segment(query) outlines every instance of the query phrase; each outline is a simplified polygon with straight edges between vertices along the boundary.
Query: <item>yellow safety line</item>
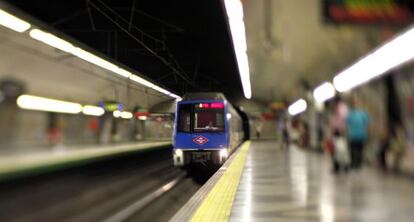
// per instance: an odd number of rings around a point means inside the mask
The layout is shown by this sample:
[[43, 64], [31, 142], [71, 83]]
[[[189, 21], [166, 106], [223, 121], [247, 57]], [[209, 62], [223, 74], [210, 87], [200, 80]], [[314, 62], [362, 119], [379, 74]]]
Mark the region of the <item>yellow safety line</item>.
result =
[[228, 221], [231, 211], [233, 203], [237, 190], [250, 146], [251, 142], [247, 140], [242, 146], [230, 165], [219, 180], [215, 186], [200, 205], [192, 217], [191, 221], [196, 222], [203, 222]]

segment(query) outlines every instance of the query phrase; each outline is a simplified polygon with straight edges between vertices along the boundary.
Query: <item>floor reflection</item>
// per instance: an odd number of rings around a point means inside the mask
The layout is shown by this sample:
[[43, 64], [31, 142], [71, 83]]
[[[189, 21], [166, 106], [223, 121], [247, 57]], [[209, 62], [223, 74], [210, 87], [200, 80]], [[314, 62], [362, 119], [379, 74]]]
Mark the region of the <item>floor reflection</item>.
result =
[[233, 206], [231, 217], [231, 221], [319, 221], [323, 222], [344, 221], [411, 221], [414, 216], [414, 181], [400, 177], [390, 176], [386, 177], [372, 168], [366, 167], [362, 171], [346, 173], [335, 175], [331, 173], [331, 160], [326, 156], [306, 151], [296, 147], [291, 147], [287, 150], [279, 149], [276, 142], [268, 141], [254, 141], [252, 145]]

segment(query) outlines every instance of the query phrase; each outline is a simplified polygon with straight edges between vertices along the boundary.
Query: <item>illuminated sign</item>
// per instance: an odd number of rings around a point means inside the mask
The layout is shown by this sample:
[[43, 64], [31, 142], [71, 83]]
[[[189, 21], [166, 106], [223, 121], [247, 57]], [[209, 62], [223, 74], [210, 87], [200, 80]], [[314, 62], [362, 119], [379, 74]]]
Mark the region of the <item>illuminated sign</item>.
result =
[[324, 17], [327, 21], [335, 23], [343, 23], [366, 24], [407, 24], [414, 21], [414, 1], [394, 0], [323, 0], [323, 9]]
[[148, 110], [148, 109], [136, 107], [135, 110], [134, 114], [138, 119], [142, 120], [146, 120], [151, 114]]
[[100, 101], [99, 106], [109, 112], [112, 112], [118, 110], [122, 111], [123, 109], [123, 104], [116, 102], [108, 101], [110, 102], [106, 101], [108, 102], [101, 102]]
[[196, 105], [197, 108], [205, 108], [218, 109], [222, 109], [224, 108], [224, 104], [220, 102], [215, 102], [211, 103], [201, 103]]

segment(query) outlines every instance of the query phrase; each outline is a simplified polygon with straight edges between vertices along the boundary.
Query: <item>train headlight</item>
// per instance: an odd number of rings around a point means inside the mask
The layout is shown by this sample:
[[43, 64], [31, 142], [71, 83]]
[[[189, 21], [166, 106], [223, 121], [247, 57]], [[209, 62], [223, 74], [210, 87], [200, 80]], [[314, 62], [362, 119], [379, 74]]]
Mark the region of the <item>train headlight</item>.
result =
[[221, 158], [227, 158], [228, 154], [227, 150], [225, 149], [221, 149], [223, 150], [220, 150], [219, 154]]
[[176, 149], [175, 151], [175, 155], [180, 156], [184, 155], [183, 154], [183, 151], [180, 149]]

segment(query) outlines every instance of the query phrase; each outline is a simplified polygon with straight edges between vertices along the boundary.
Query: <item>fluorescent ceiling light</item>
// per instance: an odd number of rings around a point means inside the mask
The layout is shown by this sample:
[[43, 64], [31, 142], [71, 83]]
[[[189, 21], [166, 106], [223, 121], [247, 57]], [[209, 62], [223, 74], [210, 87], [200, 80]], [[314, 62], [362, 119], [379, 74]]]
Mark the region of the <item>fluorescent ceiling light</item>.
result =
[[147, 116], [139, 116], [138, 118], [139, 120], [143, 120], [143, 121], [147, 120]]
[[113, 115], [116, 119], [117, 118], [121, 117], [121, 111], [117, 110], [116, 109], [113, 113]]
[[299, 99], [294, 103], [289, 106], [288, 109], [289, 114], [293, 116], [303, 112], [307, 109], [307, 104], [305, 100], [303, 99]]
[[30, 23], [29, 23], [14, 16], [0, 9], [0, 25], [2, 25], [8, 28], [18, 32], [23, 32], [27, 30], [31, 27]]
[[43, 31], [38, 29], [32, 29], [29, 34], [32, 38], [42, 42], [53, 47], [69, 53], [70, 53], [74, 50], [74, 46], [70, 43], [49, 33]]
[[321, 103], [334, 97], [336, 92], [334, 87], [331, 83], [327, 82], [326, 82], [314, 89], [313, 94], [314, 98], [317, 102]]
[[170, 95], [171, 93], [168, 91], [158, 86], [155, 85], [151, 88], [161, 93], [166, 95]]
[[116, 110], [116, 111], [113, 112], [113, 116], [116, 118], [119, 118], [120, 117], [124, 119], [131, 119], [133, 116], [134, 115], [130, 112]]
[[65, 113], [76, 114], [81, 112], [82, 111], [82, 107], [80, 104], [58, 100], [41, 97], [29, 95], [20, 95], [17, 100], [17, 104], [20, 108], [25, 109], [43, 111], [54, 112]]
[[76, 47], [72, 44], [52, 34], [43, 31], [38, 29], [34, 29], [29, 32], [31, 37], [48, 45], [73, 55], [88, 62], [96, 65], [113, 72], [126, 78], [127, 78], [133, 74], [128, 71], [123, 69], [95, 55], [80, 48]]
[[161, 93], [174, 98], [181, 98], [178, 96], [173, 94], [167, 90], [164, 89], [126, 70], [121, 68], [114, 64], [91, 53], [80, 48], [76, 47], [70, 43], [52, 34], [43, 31], [38, 29], [34, 29], [30, 31], [30, 36], [35, 39], [53, 47], [73, 55], [88, 62], [96, 65], [102, 68], [110, 71], [123, 77], [128, 78], [140, 84], [153, 89]]
[[351, 89], [385, 73], [390, 70], [414, 58], [414, 28], [411, 29], [389, 41], [378, 48], [346, 69], [335, 76], [333, 81], [335, 88], [340, 92], [350, 91]]
[[250, 74], [248, 59], [247, 54], [247, 49], [245, 29], [245, 25], [243, 19], [243, 8], [242, 4], [240, 0], [225, 0], [225, 7], [227, 12], [230, 29], [237, 62], [240, 76], [242, 84], [244, 95], [247, 99], [250, 99], [252, 95], [251, 89]]
[[131, 119], [133, 116], [134, 115], [130, 112], [123, 111], [122, 113], [121, 111], [121, 118], [126, 119]]
[[180, 100], [183, 99], [179, 96], [175, 94], [171, 93], [169, 96], [176, 99], [176, 100]]
[[115, 72], [120, 68], [115, 65], [95, 55], [80, 48], [75, 48], [71, 53], [76, 56], [84, 60], [96, 65], [113, 72]]
[[133, 75], [132, 73], [126, 70], [121, 68], [118, 68], [114, 70], [115, 73], [122, 76], [126, 78], [128, 78], [132, 75]]
[[136, 75], [131, 75], [129, 78], [134, 81], [147, 87], [151, 88], [155, 85], [154, 84]]
[[105, 112], [103, 108], [95, 106], [89, 105], [85, 105], [82, 110], [83, 114], [87, 115], [98, 116], [102, 116]]
[[136, 75], [131, 75], [129, 78], [134, 81], [147, 87], [152, 88], [152, 89], [157, 91], [163, 94], [171, 97], [177, 99], [181, 99], [181, 97], [170, 92], [169, 91], [162, 88]]

